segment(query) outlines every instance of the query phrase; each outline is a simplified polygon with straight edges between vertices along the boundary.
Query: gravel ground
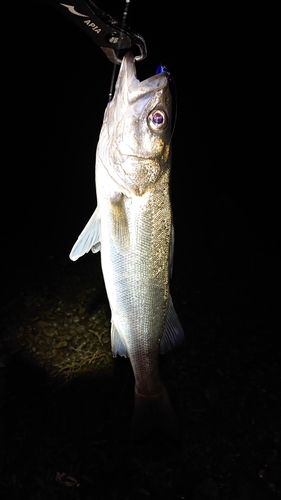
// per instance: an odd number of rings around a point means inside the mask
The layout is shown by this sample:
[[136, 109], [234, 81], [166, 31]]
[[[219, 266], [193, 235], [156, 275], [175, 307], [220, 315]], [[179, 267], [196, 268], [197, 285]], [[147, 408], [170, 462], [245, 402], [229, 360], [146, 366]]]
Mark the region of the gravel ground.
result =
[[279, 305], [272, 277], [260, 256], [253, 257], [248, 272], [223, 274], [224, 264], [220, 263], [220, 273], [213, 253], [208, 275], [203, 258], [197, 255], [193, 273], [188, 278], [180, 272], [181, 258], [176, 259], [173, 293], [175, 304], [185, 329], [186, 339], [183, 345], [175, 351], [161, 357], [161, 372], [181, 424], [182, 438], [180, 443], [172, 442], [156, 432], [146, 442], [134, 443], [131, 439], [130, 428], [133, 405], [133, 377], [129, 361], [118, 357], [113, 361], [110, 351], [110, 315], [98, 259], [90, 254], [77, 263], [51, 258], [37, 266], [20, 268], [11, 278], [6, 272], [5, 297], [2, 301], [1, 384], [3, 391], [1, 412], [4, 426], [1, 485], [7, 499], [59, 499], [64, 498], [133, 500], [137, 499], [198, 500], [210, 499], [239, 500], [280, 498], [280, 433], [280, 352], [276, 339], [279, 334]]
[[[31, 362], [43, 367], [50, 376], [59, 377], [66, 380], [74, 374], [81, 374], [85, 372], [112, 372], [113, 365], [110, 347], [110, 326], [108, 305], [105, 300], [102, 278], [100, 272], [94, 275], [93, 266], [87, 275], [78, 276], [73, 266], [72, 275], [68, 275], [68, 269], [66, 265], [59, 270], [57, 264], [51, 258], [42, 271], [37, 273], [36, 281], [33, 272], [26, 284], [17, 297], [5, 306], [16, 314], [9, 315], [4, 340], [14, 352], [22, 352]], [[99, 300], [103, 294], [103, 301]]]

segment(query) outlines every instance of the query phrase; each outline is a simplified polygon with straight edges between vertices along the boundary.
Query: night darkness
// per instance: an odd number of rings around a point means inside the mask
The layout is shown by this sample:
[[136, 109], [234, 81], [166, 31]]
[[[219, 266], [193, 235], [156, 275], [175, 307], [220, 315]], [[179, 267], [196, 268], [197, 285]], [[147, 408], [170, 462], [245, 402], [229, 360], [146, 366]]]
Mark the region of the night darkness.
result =
[[[71, 309], [76, 296], [85, 317], [97, 308], [108, 322], [109, 312], [97, 255], [88, 255], [75, 264], [67, 258], [74, 242], [95, 209], [94, 162], [97, 142], [108, 97], [113, 66], [98, 46], [83, 32], [46, 1], [14, 1], [10, 8], [9, 60], [4, 74], [9, 88], [2, 97], [8, 113], [4, 127], [7, 152], [2, 161], [2, 219], [0, 376], [3, 435], [0, 488], [5, 487], [5, 499], [52, 499], [69, 498], [93, 500], [184, 499], [259, 500], [281, 497], [280, 441], [281, 437], [280, 392], [281, 383], [280, 352], [280, 189], [277, 146], [277, 14], [271, 6], [243, 8], [236, 4], [189, 2], [183, 12], [183, 2], [131, 0], [127, 23], [145, 38], [149, 56], [137, 65], [139, 80], [152, 75], [160, 61], [167, 66], [175, 83], [177, 99], [177, 121], [173, 141], [172, 198], [176, 239], [172, 291], [174, 303], [187, 335], [183, 346], [163, 358], [163, 377], [182, 427], [182, 443], [173, 443], [156, 433], [148, 442], [132, 444], [130, 434], [133, 382], [129, 364], [124, 359], [114, 362], [113, 375], [99, 376], [84, 369], [63, 382], [34, 357], [22, 337], [36, 334], [36, 324], [50, 321], [45, 312], [60, 300], [60, 315], [51, 319], [58, 330], [63, 307]], [[97, 5], [120, 20], [124, 1], [100, 0]], [[55, 481], [57, 471], [71, 475], [81, 483], [79, 488]], [[93, 302], [86, 291], [96, 286]], [[19, 343], [17, 331], [24, 332]]]

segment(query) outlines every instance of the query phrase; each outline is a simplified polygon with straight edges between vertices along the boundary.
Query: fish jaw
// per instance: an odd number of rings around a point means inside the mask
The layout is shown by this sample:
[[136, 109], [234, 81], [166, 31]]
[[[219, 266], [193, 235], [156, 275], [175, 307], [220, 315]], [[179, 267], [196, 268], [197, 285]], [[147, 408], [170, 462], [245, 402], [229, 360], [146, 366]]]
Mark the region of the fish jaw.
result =
[[[115, 183], [119, 185], [125, 195], [133, 194], [141, 196], [145, 191], [153, 186], [169, 165], [171, 156], [171, 97], [169, 89], [168, 79], [165, 73], [155, 75], [141, 82], [136, 77], [135, 63], [132, 54], [128, 53], [123, 59], [116, 85], [115, 95], [106, 108], [97, 152], [97, 156], [102, 162]], [[159, 125], [153, 122], [156, 115], [160, 120], [163, 116], [163, 123]]]

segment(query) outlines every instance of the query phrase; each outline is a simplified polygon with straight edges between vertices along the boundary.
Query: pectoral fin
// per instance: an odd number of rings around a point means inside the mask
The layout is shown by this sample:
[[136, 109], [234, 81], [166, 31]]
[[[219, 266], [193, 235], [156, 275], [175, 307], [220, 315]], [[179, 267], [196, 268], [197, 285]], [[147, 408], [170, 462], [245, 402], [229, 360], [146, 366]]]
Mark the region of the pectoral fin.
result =
[[91, 250], [95, 253], [100, 250], [100, 211], [98, 206], [90, 219], [78, 238], [71, 251], [70, 256], [71, 260], [75, 261], [86, 253], [87, 253]]
[[162, 337], [160, 343], [160, 353], [162, 354], [171, 350], [182, 343], [184, 340], [184, 332], [178, 317], [174, 308], [171, 295], [169, 299], [168, 311], [166, 321], [165, 329]]
[[115, 247], [119, 252], [123, 253], [129, 250], [129, 241], [130, 243], [128, 224], [123, 195], [111, 201], [110, 208], [110, 228]]

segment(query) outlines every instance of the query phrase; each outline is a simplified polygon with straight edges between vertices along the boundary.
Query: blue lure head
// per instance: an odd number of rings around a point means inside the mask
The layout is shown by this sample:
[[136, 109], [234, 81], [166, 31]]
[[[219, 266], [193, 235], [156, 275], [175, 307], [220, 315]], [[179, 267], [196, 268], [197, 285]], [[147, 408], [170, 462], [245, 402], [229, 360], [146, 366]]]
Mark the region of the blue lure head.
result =
[[168, 80], [170, 80], [170, 76], [171, 76], [169, 71], [168, 71], [167, 67], [163, 65], [160, 63], [159, 63], [156, 69], [155, 74], [156, 75], [162, 73], [166, 73], [167, 75]]

